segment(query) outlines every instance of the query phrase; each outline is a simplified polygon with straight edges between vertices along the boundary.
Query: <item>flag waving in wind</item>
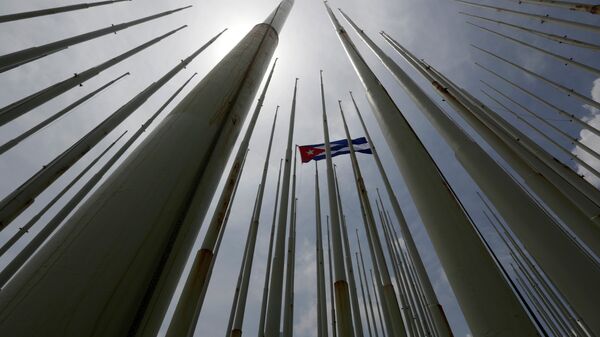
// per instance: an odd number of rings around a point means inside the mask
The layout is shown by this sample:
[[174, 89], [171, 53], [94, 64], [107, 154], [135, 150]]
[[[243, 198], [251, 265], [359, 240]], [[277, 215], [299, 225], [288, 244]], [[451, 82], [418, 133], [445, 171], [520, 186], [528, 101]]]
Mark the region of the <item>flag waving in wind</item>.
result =
[[[325, 150], [325, 144], [317, 144], [313, 145], [309, 145], [299, 146], [302, 163], [308, 162], [312, 160], [318, 161], [319, 160], [325, 159], [326, 155]], [[331, 156], [334, 157], [336, 156], [350, 153], [350, 150], [347, 139], [341, 140], [330, 142], [331, 150]], [[361, 137], [352, 140], [352, 144], [355, 151], [358, 152], [368, 154], [372, 154], [372, 152], [369, 144], [365, 137]]]

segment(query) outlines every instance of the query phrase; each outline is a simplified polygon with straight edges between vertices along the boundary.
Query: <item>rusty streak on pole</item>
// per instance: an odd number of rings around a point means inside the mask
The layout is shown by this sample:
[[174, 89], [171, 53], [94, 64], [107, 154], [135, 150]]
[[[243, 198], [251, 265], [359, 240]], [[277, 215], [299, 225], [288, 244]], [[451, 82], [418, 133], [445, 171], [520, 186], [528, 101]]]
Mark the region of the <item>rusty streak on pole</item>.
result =
[[99, 37], [113, 33], [115, 34], [119, 31], [177, 12], [192, 7], [187, 6], [176, 9], [163, 12], [132, 21], [110, 26], [100, 29], [46, 44], [41, 46], [33, 47], [3, 55], [0, 55], [0, 73], [2, 73], [33, 61], [66, 49], [73, 45], [88, 41]]
[[[277, 63], [276, 58], [272, 66], [262, 91], [259, 97], [242, 140], [239, 145], [226, 179], [225, 183], [201, 246], [194, 256], [192, 267], [186, 279], [182, 293], [178, 300], [174, 314], [167, 330], [167, 336], [173, 335], [190, 335], [194, 332], [204, 301], [209, 282], [212, 275], [212, 270], [209, 266], [214, 264], [217, 253], [216, 247], [219, 236], [226, 226], [226, 215], [231, 207], [237, 183], [242, 172], [243, 163], [247, 152], [249, 143], [254, 131], [259, 116], [262, 109], [268, 88]], [[156, 327], [148, 329], [153, 331]]]
[[469, 2], [461, 0], [454, 0], [460, 3], [476, 7], [490, 9], [495, 10], [499, 12], [504, 12], [516, 15], [535, 19], [540, 20], [541, 23], [549, 22], [557, 24], [591, 31], [595, 33], [600, 33], [600, 26], [598, 26], [572, 21], [556, 18], [552, 17], [548, 15], [539, 15], [518, 11], [487, 5]]
[[464, 12], [459, 12], [459, 14], [495, 23], [535, 35], [557, 42], [561, 44], [566, 44], [583, 48], [591, 49], [596, 51], [600, 51], [600, 45], [570, 38], [569, 39], [566, 35], [564, 36], [553, 34], [548, 33], [517, 25], [498, 20], [488, 18]]
[[178, 28], [149, 41], [98, 65], [90, 68], [79, 73], [76, 73], [71, 77], [47, 87], [37, 92], [10, 104], [0, 109], [0, 126], [5, 124], [43, 104], [60, 95], [94, 77], [101, 72], [118, 63], [155, 44], [167, 37], [186, 27], [185, 25]]
[[31, 11], [11, 14], [0, 16], [0, 23], [8, 22], [37, 17], [72, 11], [93, 7], [113, 4], [119, 2], [128, 1], [132, 0], [111, 0], [109, 1], [102, 1], [90, 3], [83, 3], [71, 5], [64, 6]]
[[29, 205], [34, 201], [36, 197], [75, 163], [110, 132], [146, 102], [148, 98], [157, 91], [219, 37], [224, 32], [221, 32], [204, 45], [174, 67], [159, 79], [151, 84], [114, 112], [70, 147], [45, 166], [0, 202], [0, 229], [5, 227]]
[[269, 283], [272, 259], [273, 247], [277, 216], [277, 211], [281, 179], [281, 175], [283, 159], [280, 159], [277, 184], [276, 186], [271, 229], [269, 239], [269, 247], [267, 257], [267, 264], [265, 270], [265, 275], [264, 282], [260, 316], [258, 328], [258, 332], [257, 337], [264, 337], [264, 330], [266, 310], [268, 295], [269, 291], [268, 290]]
[[65, 108], [54, 114], [18, 136], [7, 142], [0, 147], [0, 155], [11, 149], [22, 141], [66, 114], [90, 99], [96, 95], [122, 78], [131, 74], [128, 72], [112, 80], [99, 88], [93, 91], [81, 98], [76, 101]]
[[[12, 277], [35, 252], [65, 219], [81, 201], [96, 185], [108, 171], [145, 131], [148, 127], [182, 90], [196, 74], [194, 74], [149, 118], [146, 121], [126, 142], [85, 184], [54, 216], [45, 226], [11, 261], [0, 273], [0, 287], [3, 287], [10, 277]], [[44, 214], [40, 212], [27, 223], [24, 227], [30, 227]], [[47, 211], [46, 207], [42, 212]]]

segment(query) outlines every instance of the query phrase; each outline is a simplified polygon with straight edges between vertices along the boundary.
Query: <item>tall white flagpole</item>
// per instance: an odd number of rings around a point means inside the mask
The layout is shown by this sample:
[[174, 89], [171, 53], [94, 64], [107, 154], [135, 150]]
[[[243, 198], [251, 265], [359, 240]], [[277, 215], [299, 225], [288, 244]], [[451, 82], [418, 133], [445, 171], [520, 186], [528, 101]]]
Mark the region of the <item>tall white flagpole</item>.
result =
[[325, 282], [324, 259], [323, 253], [322, 230], [321, 213], [320, 190], [319, 185], [318, 166], [316, 161], [315, 164], [315, 201], [316, 219], [315, 221], [316, 237], [315, 243], [316, 247], [317, 282], [317, 311], [318, 324], [317, 328], [318, 332], [318, 337], [327, 337], [328, 335], [326, 299]]

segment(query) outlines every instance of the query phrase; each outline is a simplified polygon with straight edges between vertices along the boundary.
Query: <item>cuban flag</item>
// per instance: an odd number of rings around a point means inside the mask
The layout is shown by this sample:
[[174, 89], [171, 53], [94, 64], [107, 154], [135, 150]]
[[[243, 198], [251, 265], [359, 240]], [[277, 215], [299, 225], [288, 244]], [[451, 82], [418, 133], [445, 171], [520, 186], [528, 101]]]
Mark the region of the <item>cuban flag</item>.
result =
[[[309, 145], [299, 146], [302, 163], [308, 162], [312, 160], [318, 161], [326, 158], [325, 148], [325, 144], [317, 144], [313, 145]], [[331, 150], [331, 156], [334, 157], [336, 156], [350, 153], [350, 150], [347, 139], [341, 140], [330, 142]], [[372, 154], [370, 145], [365, 137], [361, 137], [352, 140], [352, 144], [355, 151], [358, 152], [368, 154]]]

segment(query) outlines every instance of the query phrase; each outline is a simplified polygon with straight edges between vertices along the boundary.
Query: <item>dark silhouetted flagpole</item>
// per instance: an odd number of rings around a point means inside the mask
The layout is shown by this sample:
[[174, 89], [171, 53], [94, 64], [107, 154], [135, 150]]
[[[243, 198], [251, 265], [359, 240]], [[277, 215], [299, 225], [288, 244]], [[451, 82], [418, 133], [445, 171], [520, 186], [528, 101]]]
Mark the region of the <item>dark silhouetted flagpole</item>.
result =
[[570, 27], [591, 31], [596, 33], [600, 33], [600, 26], [593, 25], [579, 22], [566, 20], [549, 16], [550, 15], [538, 15], [504, 8], [476, 3], [469, 2], [461, 0], [454, 0], [460, 3], [476, 7], [490, 9], [500, 12], [510, 13], [515, 15], [539, 20], [542, 23], [548, 22]]
[[82, 104], [90, 99], [122, 78], [131, 74], [128, 72], [109, 82], [99, 88], [88, 94], [71, 104], [65, 108], [54, 114], [23, 133], [7, 142], [0, 147], [0, 155], [11, 149], [25, 139], [37, 132]]
[[[169, 306], [217, 186], [277, 45], [278, 35], [293, 4], [285, 0], [267, 20], [254, 27], [161, 122], [111, 176], [77, 211], [19, 272], [8, 286], [0, 292], [0, 313], [5, 319], [0, 322], [0, 330], [9, 335], [63, 334], [67, 328], [70, 335], [85, 336], [89, 335], [104, 336], [126, 335], [137, 336], [156, 336]], [[38, 311], [49, 306], [54, 309], [43, 313]], [[29, 294], [26, 299], [19, 297], [23, 290]], [[77, 325], [70, 324], [74, 319], [77, 315]], [[21, 299], [18, 303], [12, 302], [16, 297]], [[25, 318], [30, 324], [22, 325]]]
[[[108, 171], [146, 130], [149, 125], [158, 117], [183, 89], [196, 74], [194, 74], [140, 127], [126, 142], [85, 184], [54, 216], [45, 226], [19, 253], [0, 273], [0, 287], [2, 287], [35, 252], [47, 239], [83, 199], [96, 185], [104, 176]], [[31, 227], [49, 208], [53, 203], [59, 200], [53, 200], [48, 205], [28, 222], [24, 227]]]
[[590, 49], [597, 51], [600, 51], [600, 45], [587, 42], [570, 38], [564, 35], [560, 35], [552, 34], [513, 24], [498, 20], [488, 18], [468, 13], [462, 12], [458, 12], [460, 14], [476, 18], [490, 22], [493, 22], [503, 26], [510, 27], [517, 30], [525, 32], [545, 38], [562, 44], [566, 44], [578, 47]]
[[11, 14], [0, 16], [0, 23], [20, 20], [43, 16], [50, 15], [72, 11], [90, 8], [91, 7], [114, 4], [114, 3], [126, 1], [132, 1], [130, 0], [112, 0], [110, 1], [101, 1], [90, 3], [83, 3], [71, 5], [64, 6], [31, 11]]
[[317, 281], [317, 330], [317, 337], [328, 337], [327, 315], [326, 300], [324, 260], [322, 236], [321, 207], [318, 168], [317, 162], [315, 160], [315, 212], [316, 216], [315, 223], [316, 237], [315, 235], [316, 255]]
[[[242, 170], [242, 163], [244, 162], [249, 143], [253, 134], [259, 116], [278, 60], [275, 59], [253, 112], [242, 140], [239, 145], [232, 164], [227, 175], [225, 185], [219, 197], [215, 210], [209, 223], [207, 231], [200, 248], [195, 255], [191, 270], [188, 275], [168, 330], [166, 335], [175, 334], [173, 335], [193, 334], [201, 311], [212, 272], [210, 265], [214, 264], [217, 253], [216, 247], [218, 240], [226, 225], [225, 216], [232, 205], [234, 192]], [[201, 271], [201, 277], [196, 277]]]
[[30, 204], [35, 200], [35, 198], [109, 133], [147, 101], [150, 97], [164, 85], [221, 35], [221, 32], [204, 45], [174, 67], [168, 72], [155, 82], [151, 84], [103, 121], [79, 140], [36, 173], [28, 180], [0, 202], [0, 228], [5, 227]]
[[30, 95], [8, 105], [0, 109], [0, 126], [5, 124], [43, 104], [60, 95], [94, 77], [101, 72], [118, 63], [155, 44], [165, 38], [188, 26], [185, 25], [178, 28], [149, 41], [98, 65], [90, 68], [73, 76]]
[[111, 26], [50, 43], [40, 46], [33, 47], [3, 55], [0, 56], [0, 73], [4, 72], [57, 52], [68, 48], [73, 45], [91, 40], [111, 33], [115, 33], [121, 30], [165, 16], [188, 8], [192, 6], [187, 6], [181, 8], [167, 11], [135, 20]]
[[266, 314], [266, 309], [269, 290], [268, 292], [269, 281], [271, 274], [271, 269], [273, 248], [276, 225], [278, 204], [281, 179], [281, 175], [283, 159], [280, 159], [277, 183], [275, 193], [275, 198], [273, 210], [272, 222], [270, 234], [269, 239], [269, 247], [267, 257], [267, 264], [265, 270], [265, 275], [264, 282], [260, 316], [258, 328], [258, 332], [257, 337], [264, 337], [264, 329]]
[[[506, 319], [527, 319], [520, 304], [503, 278], [494, 260], [479, 237], [470, 218], [464, 211], [445, 178], [410, 125], [406, 120], [384, 87], [366, 63], [346, 31], [341, 25], [329, 7], [328, 12], [342, 44], [364, 87], [370, 104], [408, 188], [439, 257], [471, 329], [475, 335], [492, 331], [500, 332], [505, 330], [507, 326]], [[484, 309], [490, 311], [486, 314], [481, 314]], [[496, 305], [490, 306], [490, 301]], [[517, 316], [520, 311], [524, 314]]]

